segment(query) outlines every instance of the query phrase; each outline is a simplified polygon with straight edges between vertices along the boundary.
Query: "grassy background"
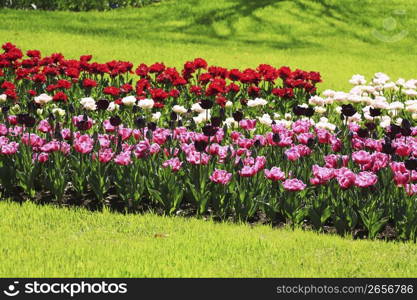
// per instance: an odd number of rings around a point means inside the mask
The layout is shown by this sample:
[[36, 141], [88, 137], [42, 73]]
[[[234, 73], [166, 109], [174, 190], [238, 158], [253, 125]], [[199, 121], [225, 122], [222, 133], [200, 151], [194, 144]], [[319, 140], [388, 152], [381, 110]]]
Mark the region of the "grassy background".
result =
[[[416, 1], [354, 0], [337, 1], [333, 0], [309, 1], [245, 0], [167, 0], [139, 9], [123, 9], [105, 12], [56, 12], [0, 10], [0, 43], [10, 41], [25, 49], [39, 49], [46, 53], [61, 52], [72, 58], [91, 52], [99, 62], [114, 59], [129, 60], [135, 63], [160, 61], [180, 67], [184, 61], [196, 57], [205, 57], [210, 63], [232, 67], [256, 67], [260, 62], [320, 71], [325, 81], [321, 88], [348, 88], [347, 80], [355, 73], [370, 75], [378, 71], [389, 73], [393, 77], [414, 78], [417, 65], [414, 55], [416, 48]], [[215, 224], [201, 220], [160, 217], [149, 214], [141, 216], [127, 216], [43, 207], [26, 204], [21, 206], [4, 202], [0, 204], [0, 276], [191, 276], [222, 277], [281, 276], [328, 277], [417, 276], [417, 245], [366, 241], [354, 241], [333, 236], [323, 236], [310, 232], [278, 230], [263, 226], [253, 228], [247, 225]]]
[[233, 67], [255, 67], [260, 63], [270, 63], [278, 66], [285, 65], [323, 72], [325, 82], [322, 88], [348, 88], [347, 81], [352, 74], [361, 73], [369, 75], [379, 71], [387, 72], [395, 78], [402, 76], [408, 78], [415, 76], [417, 61], [414, 57], [417, 43], [416, 25], [417, 1], [403, 0], [392, 1], [380, 0], [322, 0], [310, 1], [298, 0], [290, 1], [268, 0], [167, 0], [137, 9], [121, 9], [105, 12], [56, 12], [0, 10], [0, 42], [11, 41], [26, 49], [37, 48], [47, 53], [58, 51], [70, 57], [77, 57], [82, 54], [91, 53], [100, 61], [115, 59], [129, 60], [135, 63], [163, 61], [170, 65], [181, 66], [184, 61], [200, 56], [208, 59], [209, 63]]
[[203, 220], [155, 216], [151, 214], [141, 215], [118, 215], [107, 212], [93, 213], [80, 209], [70, 209], [54, 208], [50, 206], [38, 207], [30, 203], [21, 206], [15, 203], [0, 202], [1, 217], [0, 222], [0, 276], [21, 277], [29, 276], [42, 277], [234, 277], [378, 277], [417, 276], [417, 245], [409, 243], [387, 243], [379, 241], [355, 241], [334, 236], [284, 229], [277, 230], [264, 226], [252, 227], [248, 225], [230, 224], [221, 224]]

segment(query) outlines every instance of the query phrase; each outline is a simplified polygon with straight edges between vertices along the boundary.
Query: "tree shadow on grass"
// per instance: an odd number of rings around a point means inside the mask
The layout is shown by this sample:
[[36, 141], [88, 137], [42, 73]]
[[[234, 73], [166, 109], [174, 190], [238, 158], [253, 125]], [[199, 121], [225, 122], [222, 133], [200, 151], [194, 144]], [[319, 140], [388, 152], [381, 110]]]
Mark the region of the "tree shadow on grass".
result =
[[[372, 23], [368, 20], [378, 16], [378, 10], [373, 11], [374, 15], [363, 16], [373, 3], [369, 0], [364, 0], [359, 7], [355, 1], [349, 0], [344, 1], [330, 0], [295, 0], [291, 1], [277, 0], [225, 0], [221, 4], [209, 3], [205, 9], [203, 0], [188, 0], [184, 6], [180, 2], [168, 0], [157, 7], [150, 6], [143, 9], [125, 10], [115, 13], [88, 14], [48, 13], [49, 21], [42, 25], [36, 24], [36, 16], [28, 15], [34, 29], [88, 36], [95, 36], [114, 39], [125, 39], [130, 42], [141, 41], [154, 44], [161, 44], [165, 43], [219, 46], [242, 46], [249, 45], [254, 48], [260, 46], [273, 49], [322, 48], [332, 35], [371, 44], [380, 42], [369, 34], [372, 28]], [[272, 15], [275, 11], [289, 17], [281, 19]], [[11, 28], [16, 21], [6, 22], [5, 26]], [[15, 16], [12, 12], [7, 18], [21, 17], [21, 13]], [[324, 30], [316, 30], [322, 26]], [[245, 24], [242, 28], [241, 20]]]

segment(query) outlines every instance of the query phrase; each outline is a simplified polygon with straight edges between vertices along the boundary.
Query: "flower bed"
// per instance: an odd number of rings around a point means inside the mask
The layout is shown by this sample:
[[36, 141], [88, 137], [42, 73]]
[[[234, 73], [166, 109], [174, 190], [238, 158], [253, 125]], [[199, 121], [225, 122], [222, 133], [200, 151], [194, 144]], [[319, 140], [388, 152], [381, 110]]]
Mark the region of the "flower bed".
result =
[[416, 207], [417, 179], [417, 129], [411, 125], [417, 117], [416, 80], [392, 82], [387, 75], [378, 72], [368, 85], [361, 75], [352, 76], [353, 89], [348, 93], [327, 90], [319, 94], [316, 87], [321, 80], [319, 73], [260, 65], [255, 69], [241, 70], [210, 66], [200, 58], [185, 63], [181, 72], [162, 63], [134, 66], [129, 62], [114, 61], [103, 64], [92, 62], [92, 56], [83, 56], [78, 60], [67, 60], [59, 53], [43, 58], [38, 50], [28, 51], [26, 56], [12, 44], [6, 43], [0, 59], [0, 137], [1, 187], [4, 194], [10, 196], [22, 194], [28, 199], [61, 203], [93, 201], [96, 205], [111, 205], [117, 202], [132, 211], [145, 207], [162, 209], [169, 215], [187, 208], [199, 215], [209, 214], [222, 219], [229, 218], [249, 220], [260, 214], [270, 222], [286, 221], [293, 226], [309, 226], [321, 232], [333, 228], [340, 234], [360, 231], [372, 239], [390, 231], [393, 238], [416, 241], [417, 221]]

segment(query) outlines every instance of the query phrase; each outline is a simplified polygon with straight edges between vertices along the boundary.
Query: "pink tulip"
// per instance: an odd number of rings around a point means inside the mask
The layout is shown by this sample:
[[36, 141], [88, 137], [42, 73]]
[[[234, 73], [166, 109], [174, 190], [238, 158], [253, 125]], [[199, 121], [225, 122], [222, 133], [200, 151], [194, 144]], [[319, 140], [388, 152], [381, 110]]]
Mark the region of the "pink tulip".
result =
[[408, 171], [405, 167], [405, 164], [402, 162], [396, 162], [394, 161], [389, 164], [392, 171], [395, 172], [399, 172], [406, 173]]
[[331, 154], [324, 157], [325, 165], [326, 168], [331, 168], [346, 167], [349, 161], [349, 156], [345, 155], [344, 155]]
[[44, 152], [37, 154], [35, 153], [33, 156], [33, 160], [35, 160], [41, 163], [43, 163], [47, 162], [49, 158], [49, 154]]
[[378, 180], [378, 178], [374, 173], [366, 171], [356, 174], [355, 183], [356, 186], [364, 188], [372, 186], [376, 184]]
[[287, 179], [283, 182], [283, 186], [285, 190], [292, 191], [300, 191], [305, 189], [307, 185], [302, 182], [301, 180], [297, 179]]
[[150, 153], [150, 145], [148, 141], [147, 140], [143, 140], [141, 141], [133, 147], [133, 151], [136, 158], [143, 158], [149, 155]]
[[38, 125], [37, 130], [38, 130], [44, 133], [50, 132], [52, 131], [52, 127], [51, 126], [47, 120], [41, 120]]
[[248, 149], [252, 147], [253, 146], [255, 141], [251, 139], [245, 138], [239, 138], [237, 141], [237, 143], [240, 148], [244, 148]]
[[1, 147], [1, 146], [5, 145], [9, 143], [9, 139], [8, 138], [4, 136], [0, 136], [0, 149]]
[[18, 150], [19, 148], [19, 144], [15, 142], [10, 142], [9, 144], [5, 144], [1, 146], [1, 150], [0, 153], [4, 155], [11, 155], [15, 154]]
[[108, 120], [104, 120], [103, 123], [103, 128], [104, 128], [106, 132], [114, 132], [115, 130], [115, 126], [111, 125], [110, 121]]
[[22, 135], [23, 131], [23, 127], [21, 126], [15, 126], [10, 128], [9, 129], [9, 135], [14, 136], [18, 136]]
[[45, 142], [42, 138], [35, 134], [30, 134], [30, 142], [29, 139], [29, 134], [27, 133], [23, 134], [23, 135], [21, 139], [23, 144], [28, 145], [29, 145], [34, 148], [37, 147], [41, 147], [44, 143]]
[[364, 140], [356, 136], [354, 136], [351, 140], [351, 144], [353, 149], [356, 150], [360, 150], [364, 149], [365, 145], [365, 144]]
[[254, 140], [254, 142], [258, 141], [261, 146], [265, 146], [267, 143], [267, 142], [266, 138], [262, 135], [255, 135]]
[[355, 184], [356, 175], [349, 169], [345, 167], [341, 168], [334, 171], [335, 175], [340, 187], [343, 189], [346, 189], [350, 187]]
[[254, 176], [257, 172], [255, 167], [249, 166], [245, 166], [239, 171], [239, 175], [243, 177], [250, 177]]
[[104, 149], [100, 149], [98, 154], [99, 162], [104, 163], [106, 163], [112, 160], [114, 156], [114, 154], [111, 148], [106, 148]]
[[1, 124], [0, 125], [0, 136], [6, 136], [8, 134], [8, 130], [6, 126], [7, 125]]
[[59, 151], [60, 149], [60, 142], [59, 142], [55, 140], [45, 144], [41, 147], [40, 148], [41, 151], [49, 153], [52, 152]]
[[153, 142], [160, 144], [158, 145], [163, 145], [166, 141], [168, 137], [169, 136], [171, 135], [171, 131], [167, 129], [159, 128], [157, 128], [153, 133]]
[[352, 132], [356, 132], [360, 129], [360, 125], [358, 125], [358, 124], [354, 122], [350, 122], [348, 125], [350, 131]]
[[297, 150], [301, 157], [305, 156], [309, 156], [312, 152], [312, 151], [309, 147], [305, 145], [300, 144], [293, 147]]
[[256, 126], [256, 120], [244, 119], [239, 122], [239, 125], [242, 129], [247, 130], [253, 130]]
[[16, 125], [17, 123], [17, 116], [13, 115], [10, 115], [7, 117], [9, 124], [13, 125]]
[[225, 185], [225, 184], [229, 183], [232, 177], [232, 174], [224, 170], [220, 170], [216, 169], [215, 170], [210, 177], [209, 177], [211, 181], [216, 183]]
[[183, 163], [179, 160], [180, 159], [176, 157], [165, 161], [162, 165], [163, 169], [164, 168], [170, 167], [173, 172], [175, 172], [179, 171]]
[[205, 153], [201, 153], [196, 151], [193, 151], [188, 153], [186, 158], [187, 162], [188, 162], [194, 165], [207, 165], [210, 159], [210, 157], [209, 155]]
[[314, 138], [314, 134], [309, 132], [307, 133], [302, 133], [297, 136], [297, 140], [301, 143], [305, 145], [307, 145], [309, 141], [309, 140]]
[[281, 181], [285, 179], [285, 173], [281, 171], [282, 170], [278, 167], [272, 167], [270, 170], [266, 169], [264, 170], [265, 176], [268, 179], [274, 181]]
[[153, 155], [159, 153], [159, 152], [161, 149], [162, 148], [158, 145], [160, 144], [154, 143], [150, 146], [149, 151], [151, 155]]
[[131, 154], [130, 150], [125, 152], [122, 152], [119, 154], [114, 158], [114, 162], [119, 165], [124, 165], [124, 166], [128, 165], [132, 163]]
[[361, 150], [362, 151], [359, 151], [352, 153], [352, 160], [356, 163], [360, 165], [363, 165], [368, 164], [372, 161], [372, 157], [371, 154], [365, 151]]
[[[80, 116], [76, 116], [72, 117], [72, 121], [74, 125], [75, 125], [79, 124], [77, 123], [84, 120], [84, 116], [82, 115], [78, 115]], [[87, 119], [87, 124], [86, 128], [89, 129], [93, 126], [93, 121], [89, 116]]]
[[256, 170], [256, 172], [258, 172], [263, 169], [264, 169], [264, 168], [266, 164], [266, 158], [263, 156], [257, 156], [255, 160], [254, 167]]
[[120, 125], [118, 131], [119, 137], [120, 135], [123, 141], [129, 139], [132, 133], [132, 129], [123, 127], [121, 126]]
[[404, 143], [397, 143], [392, 145], [396, 147], [396, 149], [395, 153], [400, 156], [407, 157], [411, 154], [412, 148], [408, 145]]
[[219, 144], [215, 143], [211, 144], [210, 145], [208, 148], [207, 151], [210, 155], [217, 155], [219, 152], [219, 150], [221, 146]]
[[241, 133], [234, 131], [232, 132], [231, 132], [230, 136], [233, 141], [237, 141], [241, 136]]
[[337, 152], [341, 151], [342, 147], [342, 141], [338, 138], [335, 136], [331, 136], [329, 142], [330, 140], [331, 147], [333, 152]]
[[317, 138], [319, 143], [322, 144], [328, 144], [330, 142], [330, 138], [331, 136], [329, 132], [325, 129], [315, 128]]
[[293, 161], [294, 161], [298, 160], [301, 156], [298, 151], [297, 148], [293, 147], [285, 151], [285, 154], [288, 160]]
[[406, 185], [410, 180], [410, 175], [407, 170], [407, 172], [403, 172], [395, 171], [394, 174], [393, 178], [396, 185], [399, 186]]
[[389, 157], [388, 155], [384, 153], [377, 152], [372, 154], [372, 165], [370, 168], [372, 172], [376, 172], [386, 167], [388, 167], [387, 166], [389, 162]]
[[93, 148], [94, 142], [94, 141], [89, 135], [85, 134], [86, 135], [81, 135], [81, 136], [74, 140], [74, 142], [73, 146], [75, 150], [76, 151], [83, 154], [87, 154], [91, 152]]
[[68, 140], [70, 140], [72, 138], [72, 134], [70, 129], [65, 128], [61, 130], [61, 134], [63, 139]]
[[409, 196], [412, 196], [417, 194], [417, 184], [407, 184], [405, 187], [406, 191]]
[[308, 120], [296, 120], [292, 125], [292, 130], [297, 134], [301, 133], [305, 133], [309, 132], [311, 126], [311, 122]]
[[313, 165], [312, 170], [313, 176], [315, 177], [313, 182], [315, 183], [313, 184], [324, 184], [326, 183], [335, 177], [335, 173], [333, 168], [331, 168], [321, 167], [317, 165]]

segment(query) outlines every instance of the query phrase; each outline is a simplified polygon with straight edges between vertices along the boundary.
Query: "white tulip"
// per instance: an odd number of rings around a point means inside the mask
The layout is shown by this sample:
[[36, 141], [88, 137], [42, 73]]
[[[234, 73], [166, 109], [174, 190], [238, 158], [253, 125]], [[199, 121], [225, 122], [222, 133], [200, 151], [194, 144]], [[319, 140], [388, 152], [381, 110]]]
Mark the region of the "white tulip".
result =
[[43, 93], [38, 96], [34, 98], [34, 101], [38, 104], [42, 105], [47, 103], [53, 100], [54, 99], [50, 96], [44, 93]]
[[153, 113], [151, 118], [153, 122], [154, 121], [158, 121], [159, 120], [161, 116], [161, 112], [155, 112], [157, 113]]
[[187, 109], [183, 106], [178, 105], [174, 105], [172, 109], [175, 113], [179, 114], [183, 114], [187, 113]]
[[364, 76], [363, 75], [355, 74], [357, 75], [353, 75], [351, 79], [350, 78], [349, 83], [353, 84], [354, 85], [362, 85], [366, 84], [366, 81]]
[[152, 108], [154, 105], [154, 100], [150, 99], [141, 99], [143, 100], [139, 100], [138, 104], [137, 104], [140, 108], [145, 109], [152, 109]]
[[233, 127], [238, 127], [238, 122], [235, 121], [234, 118], [230, 117], [228, 118], [226, 118], [225, 122], [224, 120], [224, 124], [226, 124], [226, 126], [230, 128], [230, 127], [235, 126]]
[[323, 106], [325, 104], [325, 100], [322, 98], [318, 96], [314, 96], [309, 99], [309, 104], [312, 105]]
[[133, 106], [136, 102], [137, 100], [135, 96], [127, 96], [122, 99], [122, 103], [127, 106]]
[[263, 124], [269, 126], [271, 125], [272, 121], [271, 117], [267, 114], [265, 114], [261, 117], [258, 117], [258, 119], [262, 125]]
[[248, 100], [247, 104], [250, 108], [251, 107], [263, 106], [267, 104], [267, 101], [261, 98], [257, 98], [253, 100]]
[[59, 116], [64, 116], [65, 114], [65, 110], [60, 108], [54, 108], [53, 110], [52, 108], [52, 113]]
[[115, 111], [119, 110], [119, 105], [114, 103], [115, 102], [110, 102], [109, 104], [109, 108], [108, 106], [107, 111], [113, 111], [117, 110]]
[[417, 91], [413, 89], [407, 89], [403, 91], [404, 94], [408, 96], [413, 97], [417, 96]]
[[322, 96], [323, 94], [323, 97], [329, 98], [333, 98], [336, 92], [334, 90], [330, 90], [328, 89], [324, 91], [323, 90]]
[[199, 103], [195, 103], [191, 106], [191, 110], [195, 112], [200, 113], [205, 111], [206, 110], [202, 108]]
[[319, 114], [322, 114], [326, 112], [326, 108], [322, 106], [316, 106], [315, 108], [314, 106], [314, 111]]
[[396, 101], [389, 104], [389, 109], [392, 110], [399, 110], [404, 108], [404, 104], [403, 103], [399, 101]]
[[417, 113], [417, 103], [413, 103], [415, 104], [407, 105], [405, 109], [408, 112]]

